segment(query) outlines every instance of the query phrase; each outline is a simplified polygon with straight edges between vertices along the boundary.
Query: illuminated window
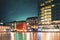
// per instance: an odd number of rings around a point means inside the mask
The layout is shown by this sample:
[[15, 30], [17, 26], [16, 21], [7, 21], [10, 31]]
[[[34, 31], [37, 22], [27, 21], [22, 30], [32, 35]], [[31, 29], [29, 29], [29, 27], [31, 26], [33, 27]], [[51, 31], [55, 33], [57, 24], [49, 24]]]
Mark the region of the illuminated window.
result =
[[39, 6], [44, 6], [46, 4], [43, 3]]
[[54, 5], [53, 3], [52, 7], [56, 6]]
[[44, 13], [44, 11], [41, 11], [41, 13]]
[[51, 18], [51, 15], [47, 16], [45, 16], [46, 20], [48, 18]]
[[45, 20], [40, 20], [43, 21]]
[[46, 19], [48, 16], [45, 16]]
[[50, 17], [49, 19], [45, 19], [45, 21], [51, 21]]
[[51, 13], [51, 9], [47, 9], [43, 11], [45, 12], [49, 12], [50, 11]]
[[52, 0], [45, 0], [48, 1], [54, 1]]
[[40, 9], [43, 10], [44, 10], [44, 6], [43, 8]]
[[48, 15], [48, 18], [52, 17], [50, 16], [52, 15]]
[[48, 19], [45, 19], [46, 22]]
[[47, 6], [46, 5], [45, 9], [50, 8], [51, 8], [51, 5]]
[[41, 17], [41, 19], [44, 19], [44, 17]]
[[44, 2], [46, 3], [50, 3], [54, 0], [48, 0], [46, 1]]
[[45, 3], [51, 3], [51, 1], [45, 1]]
[[44, 14], [39, 15], [42, 16], [44, 16]]
[[46, 12], [45, 15], [51, 15], [51, 12]]
[[[42, 24], [45, 24], [45, 22], [42, 22]], [[42, 27], [43, 27], [43, 26], [42, 25]]]
[[51, 21], [51, 19], [45, 19], [45, 21]]
[[51, 18], [51, 15], [47, 15], [43, 18], [47, 19]]
[[[41, 15], [41, 21], [43, 22], [44, 21], [49, 22], [47, 21], [51, 21], [51, 8], [55, 5], [50, 5], [43, 7], [39, 10], [41, 10], [40, 14], [41, 13], [40, 17]], [[47, 0], [49, 1], [45, 1], [47, 2], [51, 2], [53, 0]]]

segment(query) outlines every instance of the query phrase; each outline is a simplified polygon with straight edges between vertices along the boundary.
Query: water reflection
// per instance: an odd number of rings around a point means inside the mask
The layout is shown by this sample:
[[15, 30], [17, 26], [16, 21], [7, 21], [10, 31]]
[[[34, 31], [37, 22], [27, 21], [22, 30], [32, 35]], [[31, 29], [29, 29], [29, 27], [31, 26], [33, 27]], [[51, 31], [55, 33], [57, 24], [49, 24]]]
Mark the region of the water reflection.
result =
[[38, 29], [42, 31], [38, 32], [37, 31], [35, 32], [36, 31], [32, 32], [34, 31], [28, 32], [0, 32], [0, 40], [60, 40], [60, 29], [42, 29], [44, 30]]

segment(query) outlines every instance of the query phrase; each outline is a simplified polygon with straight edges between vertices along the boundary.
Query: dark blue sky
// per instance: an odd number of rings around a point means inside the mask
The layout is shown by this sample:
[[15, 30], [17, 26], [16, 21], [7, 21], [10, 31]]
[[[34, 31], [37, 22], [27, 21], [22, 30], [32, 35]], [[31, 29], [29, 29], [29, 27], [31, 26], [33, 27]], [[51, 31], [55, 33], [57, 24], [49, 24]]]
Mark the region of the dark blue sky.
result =
[[0, 19], [2, 19], [6, 22], [10, 21], [8, 22], [12, 21], [19, 20], [17, 21], [25, 20], [27, 19], [25, 18], [37, 16], [38, 12], [38, 0], [0, 0]]

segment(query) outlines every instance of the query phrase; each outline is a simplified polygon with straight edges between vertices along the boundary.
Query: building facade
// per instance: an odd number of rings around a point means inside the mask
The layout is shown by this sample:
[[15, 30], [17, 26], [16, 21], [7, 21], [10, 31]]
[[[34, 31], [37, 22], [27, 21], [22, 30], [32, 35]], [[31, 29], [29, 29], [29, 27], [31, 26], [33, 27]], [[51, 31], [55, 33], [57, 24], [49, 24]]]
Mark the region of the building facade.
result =
[[[11, 40], [11, 35], [9, 31], [10, 30], [10, 26], [4, 25], [6, 26], [0, 26], [0, 40]], [[9, 35], [9, 36], [8, 37], [8, 35]]]
[[38, 21], [42, 24], [51, 24], [52, 21], [56, 21], [60, 20], [59, 16], [60, 18], [60, 7], [59, 9], [60, 5], [60, 0], [56, 1], [58, 0], [43, 0], [45, 1], [41, 1], [39, 7], [39, 20], [41, 21]]
[[30, 17], [26, 19], [27, 29], [28, 30], [33, 29], [37, 29], [38, 27], [38, 17]]

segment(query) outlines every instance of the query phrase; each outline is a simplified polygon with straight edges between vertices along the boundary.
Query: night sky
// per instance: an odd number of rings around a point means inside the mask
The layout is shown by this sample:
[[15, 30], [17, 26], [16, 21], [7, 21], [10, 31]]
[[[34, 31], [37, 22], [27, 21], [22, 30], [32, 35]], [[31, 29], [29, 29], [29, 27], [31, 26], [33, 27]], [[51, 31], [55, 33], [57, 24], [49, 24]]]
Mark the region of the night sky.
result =
[[26, 18], [30, 17], [34, 17], [38, 15], [38, 0], [0, 0], [0, 20], [4, 20], [2, 21], [7, 22], [18, 20], [18, 21], [25, 20], [26, 20]]

